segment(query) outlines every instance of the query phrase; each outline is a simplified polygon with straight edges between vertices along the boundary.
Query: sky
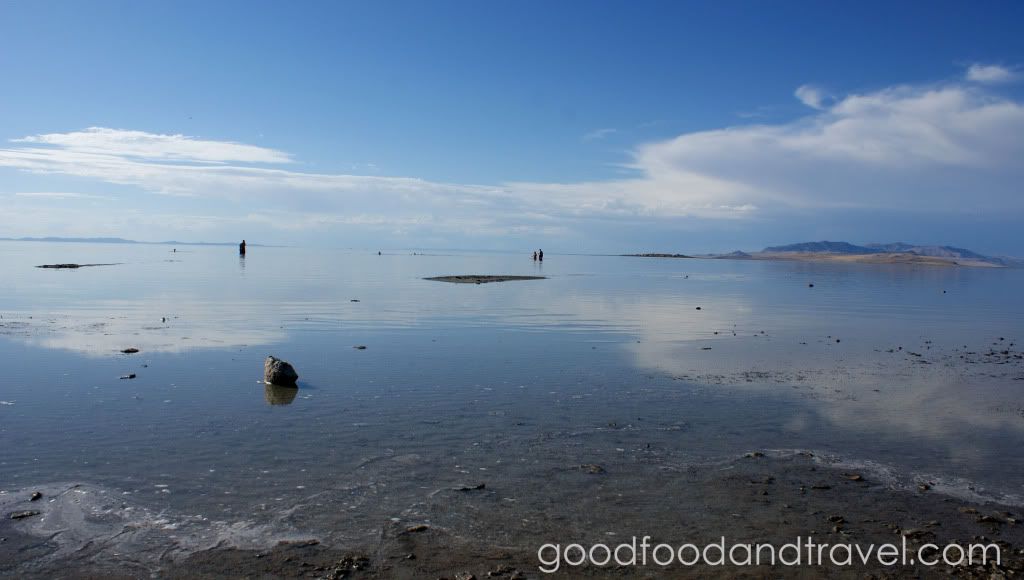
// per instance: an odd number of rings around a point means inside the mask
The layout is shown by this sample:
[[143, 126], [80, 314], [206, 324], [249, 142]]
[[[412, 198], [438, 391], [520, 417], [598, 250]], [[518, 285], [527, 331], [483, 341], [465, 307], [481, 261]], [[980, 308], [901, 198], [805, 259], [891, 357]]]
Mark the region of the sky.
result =
[[1024, 256], [1024, 2], [631, 1], [521, 1], [141, 2], [0, 0], [0, 236], [121, 237], [140, 240], [220, 241], [361, 248], [453, 248], [561, 252], [717, 252], [813, 240], [950, 244], [992, 254]]

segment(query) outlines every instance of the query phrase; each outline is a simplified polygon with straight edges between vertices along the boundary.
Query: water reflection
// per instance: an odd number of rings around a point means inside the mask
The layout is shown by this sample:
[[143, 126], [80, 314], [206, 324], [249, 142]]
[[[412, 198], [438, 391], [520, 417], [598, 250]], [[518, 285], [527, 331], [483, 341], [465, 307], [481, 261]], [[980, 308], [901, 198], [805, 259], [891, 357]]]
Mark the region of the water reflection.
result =
[[[366, 385], [418, 385], [402, 399], [367, 395], [377, 408], [406, 405], [414, 410], [424, 397], [449, 394], [460, 384], [507, 388], [545, 385], [544, 393], [573, 388], [593, 377], [597, 385], [579, 397], [610, 397], [650, 377], [681, 389], [697, 384], [705, 393], [747, 396], [788, 406], [764, 412], [780, 430], [807, 444], [836, 443], [845, 433], [847, 449], [860, 454], [871, 445], [903, 440], [944, 455], [951, 465], [998, 465], [1002, 451], [1024, 441], [1023, 375], [1020, 359], [986, 355], [1003, 336], [1006, 352], [1019, 353], [1024, 306], [1015, 297], [1023, 286], [1021, 272], [888, 267], [554, 256], [532, 265], [521, 256], [336, 255], [268, 248], [251, 264], [216, 249], [177, 253], [182, 262], [168, 263], [139, 254], [135, 261], [115, 256], [80, 261], [126, 261], [123, 271], [38, 272], [29, 264], [57, 261], [34, 257], [0, 284], [4, 307], [0, 334], [21, 343], [108, 359], [129, 345], [142, 349], [142, 355], [187, 353], [232, 378], [247, 373], [231, 364], [230, 356], [278, 354], [301, 358], [300, 372], [325, 385], [316, 397], [338, 397], [352, 384], [347, 379], [357, 369]], [[463, 286], [426, 283], [421, 277], [442, 274], [531, 274], [543, 270], [547, 281]], [[265, 403], [284, 406], [293, 402], [298, 390], [265, 386]], [[717, 429], [737, 431], [729, 416], [713, 414], [700, 418]], [[641, 397], [627, 401], [642, 415], [649, 411]], [[146, 372], [133, 385], [167, 376]], [[370, 344], [367, 351], [352, 351], [353, 344]]]
[[298, 388], [269, 384], [265, 384], [264, 394], [266, 402], [271, 405], [291, 405], [298, 393]]

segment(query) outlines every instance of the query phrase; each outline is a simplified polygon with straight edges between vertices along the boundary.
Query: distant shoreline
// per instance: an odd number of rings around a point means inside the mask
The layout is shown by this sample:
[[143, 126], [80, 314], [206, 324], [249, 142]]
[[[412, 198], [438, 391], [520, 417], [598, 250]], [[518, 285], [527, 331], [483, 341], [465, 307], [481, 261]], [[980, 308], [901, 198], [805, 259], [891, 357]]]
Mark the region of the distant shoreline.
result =
[[793, 261], [839, 263], [886, 264], [909, 265], [920, 265], [946, 267], [1005, 268], [1004, 265], [972, 259], [925, 256], [909, 253], [840, 254], [810, 252], [786, 252], [770, 253], [761, 252], [742, 255], [720, 255], [706, 256], [711, 259], [750, 260], [773, 261]]
[[[48, 237], [34, 237], [12, 238], [5, 237], [0, 239], [0, 242], [34, 242], [57, 243], [84, 243], [122, 245], [162, 245], [185, 246], [236, 246], [239, 242], [203, 242], [161, 241], [155, 242], [131, 240], [120, 238], [70, 238]], [[247, 246], [256, 247], [278, 247], [252, 243], [247, 243]]]

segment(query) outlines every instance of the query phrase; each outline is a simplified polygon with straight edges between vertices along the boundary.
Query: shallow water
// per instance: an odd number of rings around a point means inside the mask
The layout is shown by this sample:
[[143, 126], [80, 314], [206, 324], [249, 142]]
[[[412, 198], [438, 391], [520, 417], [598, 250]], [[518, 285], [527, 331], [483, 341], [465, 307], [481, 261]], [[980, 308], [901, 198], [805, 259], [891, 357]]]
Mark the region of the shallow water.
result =
[[[824, 264], [553, 255], [537, 265], [525, 254], [370, 252], [251, 247], [244, 261], [230, 248], [4, 242], [0, 246], [0, 361], [0, 491], [74, 481], [128, 496], [148, 513], [177, 513], [193, 522], [247, 523], [269, 533], [295, 531], [331, 533], [339, 540], [372, 535], [387, 518], [408, 518], [425, 499], [459, 485], [502, 482], [520, 494], [501, 498], [528, 510], [572, 498], [572, 491], [544, 485], [567, 467], [589, 464], [635, 467], [634, 484], [643, 486], [645, 466], [680, 470], [755, 450], [811, 449], [851, 465], [874, 466], [894, 481], [921, 481], [1019, 504], [1024, 491], [1024, 363], [1019, 357], [1024, 339], [1024, 270]], [[290, 360], [301, 375], [298, 393], [266, 388], [260, 381], [267, 354]], [[451, 274], [545, 275], [545, 280], [469, 285], [425, 281], [423, 277]], [[66, 262], [118, 264], [64, 271], [37, 269], [35, 265]]]

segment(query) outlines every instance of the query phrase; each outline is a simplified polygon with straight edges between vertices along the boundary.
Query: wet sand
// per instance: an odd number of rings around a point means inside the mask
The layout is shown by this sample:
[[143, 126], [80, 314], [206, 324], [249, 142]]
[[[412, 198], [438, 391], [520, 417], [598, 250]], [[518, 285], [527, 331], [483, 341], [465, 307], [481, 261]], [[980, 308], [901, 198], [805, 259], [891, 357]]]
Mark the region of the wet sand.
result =
[[[642, 461], [606, 464], [598, 471], [587, 465], [564, 465], [528, 482], [490, 481], [484, 488], [425, 492], [413, 511], [380, 522], [375, 536], [344, 544], [332, 543], [315, 534], [263, 539], [264, 545], [239, 548], [217, 537], [185, 539], [177, 528], [158, 519], [144, 524], [116, 511], [90, 516], [89, 501], [29, 501], [28, 490], [3, 495], [4, 520], [0, 524], [0, 574], [11, 577], [122, 578], [156, 575], [169, 578], [309, 577], [314, 578], [542, 578], [536, 548], [549, 542], [628, 543], [632, 535], [650, 535], [654, 542], [708, 544], [725, 535], [729, 542], [770, 542], [780, 546], [809, 535], [818, 543], [900, 544], [904, 536], [912, 549], [927, 544], [994, 542], [1002, 547], [1002, 565], [948, 567], [859, 565], [850, 567], [711, 566], [567, 568], [552, 577], [836, 577], [1010, 577], [1024, 573], [1024, 529], [1018, 509], [941, 494], [922, 482], [892, 482], [881, 473], [834, 464], [809, 452], [754, 452], [724, 462], [679, 468], [666, 463]], [[43, 514], [16, 521], [8, 519], [7, 511], [37, 509]], [[513, 510], [506, 499], [510, 494], [529, 504]], [[46, 518], [59, 520], [59, 524], [41, 525]], [[76, 493], [71, 486], [56, 494]]]

